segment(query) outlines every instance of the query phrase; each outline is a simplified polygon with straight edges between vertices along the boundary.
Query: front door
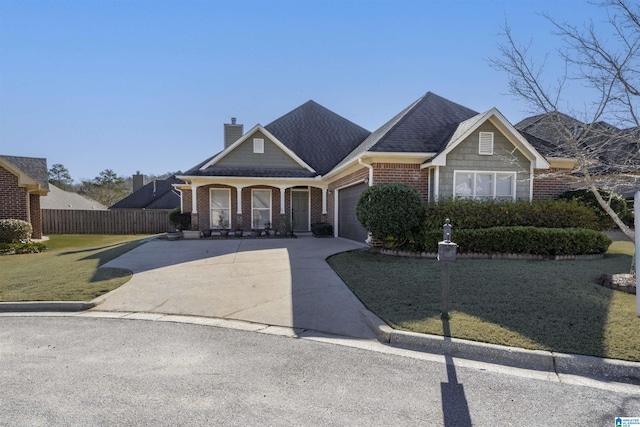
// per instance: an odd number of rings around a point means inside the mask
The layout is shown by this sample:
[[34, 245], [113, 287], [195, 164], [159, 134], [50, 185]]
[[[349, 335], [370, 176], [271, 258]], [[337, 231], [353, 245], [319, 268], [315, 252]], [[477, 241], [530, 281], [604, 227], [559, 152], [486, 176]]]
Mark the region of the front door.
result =
[[292, 213], [293, 231], [309, 231], [309, 190], [292, 190], [292, 200], [291, 204], [292, 208]]

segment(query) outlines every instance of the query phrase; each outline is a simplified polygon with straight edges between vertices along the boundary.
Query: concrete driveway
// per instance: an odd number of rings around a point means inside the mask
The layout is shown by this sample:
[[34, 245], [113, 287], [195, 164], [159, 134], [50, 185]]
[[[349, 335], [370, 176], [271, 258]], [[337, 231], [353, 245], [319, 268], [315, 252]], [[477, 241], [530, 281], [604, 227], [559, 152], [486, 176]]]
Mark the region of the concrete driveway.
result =
[[367, 323], [363, 314], [366, 309], [324, 260], [332, 254], [362, 248], [362, 244], [339, 238], [300, 237], [296, 239], [259, 239], [191, 240], [169, 241], [155, 239], [102, 266], [128, 269], [134, 273], [132, 279], [123, 286], [101, 298], [102, 302], [93, 310], [101, 311], [134, 312], [190, 315], [240, 320], [299, 329], [359, 338], [375, 339], [375, 335]]

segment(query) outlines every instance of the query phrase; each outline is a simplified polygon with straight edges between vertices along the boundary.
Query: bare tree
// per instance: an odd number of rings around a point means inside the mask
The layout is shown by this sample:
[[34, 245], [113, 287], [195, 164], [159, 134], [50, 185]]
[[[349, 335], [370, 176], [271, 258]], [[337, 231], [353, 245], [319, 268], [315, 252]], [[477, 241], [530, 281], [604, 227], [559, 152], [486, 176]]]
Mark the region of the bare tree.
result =
[[[601, 34], [591, 20], [580, 27], [556, 20], [548, 15], [544, 15], [555, 28], [555, 34], [562, 39], [564, 48], [559, 53], [565, 67], [550, 80], [547, 68], [547, 56], [537, 63], [530, 53], [531, 44], [523, 45], [516, 41], [509, 26], [505, 24], [503, 40], [499, 45], [500, 56], [489, 61], [493, 67], [508, 74], [510, 93], [525, 101], [530, 112], [537, 114], [527, 125], [533, 136], [552, 143], [546, 155], [574, 158], [576, 163], [574, 175], [590, 189], [602, 207], [625, 234], [633, 240], [634, 234], [599, 193], [598, 188], [618, 189], [622, 183], [639, 183], [640, 170], [640, 4], [626, 0], [607, 0], [597, 5], [606, 17], [607, 34]], [[590, 96], [590, 104], [578, 108], [565, 98], [566, 88], [572, 81], [584, 85], [584, 93]], [[545, 129], [542, 136], [533, 131], [536, 127]]]

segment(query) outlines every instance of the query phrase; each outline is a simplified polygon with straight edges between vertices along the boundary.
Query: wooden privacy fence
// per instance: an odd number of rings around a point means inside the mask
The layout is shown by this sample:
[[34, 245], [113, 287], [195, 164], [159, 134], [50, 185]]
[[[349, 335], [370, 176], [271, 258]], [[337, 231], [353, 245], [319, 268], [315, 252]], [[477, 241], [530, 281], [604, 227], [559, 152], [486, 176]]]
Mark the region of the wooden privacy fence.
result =
[[102, 210], [98, 211], [80, 210], [58, 210], [42, 209], [43, 234], [149, 234], [162, 233], [172, 229], [168, 216], [168, 211], [142, 210], [131, 211], [119, 210]]

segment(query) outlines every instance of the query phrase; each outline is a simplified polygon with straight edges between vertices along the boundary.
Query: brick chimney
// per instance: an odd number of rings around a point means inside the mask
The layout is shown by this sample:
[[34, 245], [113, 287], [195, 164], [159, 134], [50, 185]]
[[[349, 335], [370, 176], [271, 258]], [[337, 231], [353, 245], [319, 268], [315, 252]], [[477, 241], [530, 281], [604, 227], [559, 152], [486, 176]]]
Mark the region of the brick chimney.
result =
[[144, 186], [144, 177], [138, 170], [132, 177], [133, 192], [134, 192], [138, 190]]
[[224, 140], [225, 148], [229, 147], [229, 146], [242, 137], [243, 133], [243, 124], [236, 124], [236, 118], [232, 116], [231, 120], [231, 124], [224, 124]]

